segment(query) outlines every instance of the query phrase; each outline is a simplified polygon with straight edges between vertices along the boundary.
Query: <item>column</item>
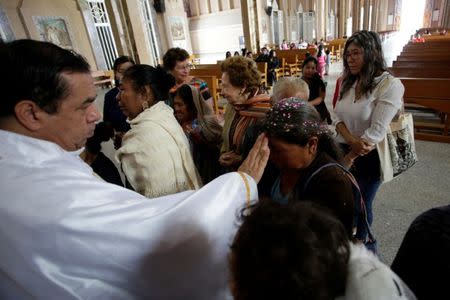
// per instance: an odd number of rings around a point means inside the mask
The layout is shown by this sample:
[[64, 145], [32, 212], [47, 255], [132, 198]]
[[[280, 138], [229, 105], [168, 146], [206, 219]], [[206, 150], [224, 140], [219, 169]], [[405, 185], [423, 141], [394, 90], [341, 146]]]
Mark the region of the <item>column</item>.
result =
[[360, 0], [358, 0], [353, 2], [352, 17], [352, 32], [358, 31], [360, 27]]
[[256, 52], [257, 48], [257, 37], [258, 27], [254, 25], [257, 22], [254, 10], [253, 1], [251, 0], [240, 0], [241, 11], [243, 28], [244, 33], [245, 45], [248, 51]]
[[364, 6], [363, 23], [363, 29], [368, 30], [369, 28], [369, 23], [370, 5], [370, 0], [364, 0]]

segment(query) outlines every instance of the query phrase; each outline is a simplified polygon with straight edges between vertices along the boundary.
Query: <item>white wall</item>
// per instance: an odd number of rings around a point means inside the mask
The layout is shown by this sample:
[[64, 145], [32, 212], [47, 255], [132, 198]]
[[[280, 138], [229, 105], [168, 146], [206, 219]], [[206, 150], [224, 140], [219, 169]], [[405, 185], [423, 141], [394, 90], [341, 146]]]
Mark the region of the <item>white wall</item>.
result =
[[202, 64], [209, 63], [216, 63], [217, 60], [224, 60], [226, 51], [231, 51], [233, 55], [234, 51], [240, 51], [239, 44], [239, 36], [243, 36], [243, 28], [240, 8], [197, 17], [193, 17], [189, 19], [189, 27], [193, 53], [199, 57]]

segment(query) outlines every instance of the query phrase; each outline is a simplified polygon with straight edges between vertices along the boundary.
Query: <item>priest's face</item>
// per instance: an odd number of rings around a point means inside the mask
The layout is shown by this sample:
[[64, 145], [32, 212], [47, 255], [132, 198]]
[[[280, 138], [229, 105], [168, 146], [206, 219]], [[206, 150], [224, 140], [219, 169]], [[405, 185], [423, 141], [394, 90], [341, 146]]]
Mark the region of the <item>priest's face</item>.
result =
[[96, 122], [100, 120], [101, 116], [94, 102], [96, 98], [96, 90], [92, 76], [88, 73], [63, 73], [62, 76], [68, 86], [69, 94], [65, 99], [61, 100], [56, 113], [49, 114], [44, 112], [40, 112], [43, 121], [40, 130], [40, 135], [43, 139], [51, 141], [57, 144], [67, 151], [74, 151], [84, 147], [87, 139], [93, 135]]

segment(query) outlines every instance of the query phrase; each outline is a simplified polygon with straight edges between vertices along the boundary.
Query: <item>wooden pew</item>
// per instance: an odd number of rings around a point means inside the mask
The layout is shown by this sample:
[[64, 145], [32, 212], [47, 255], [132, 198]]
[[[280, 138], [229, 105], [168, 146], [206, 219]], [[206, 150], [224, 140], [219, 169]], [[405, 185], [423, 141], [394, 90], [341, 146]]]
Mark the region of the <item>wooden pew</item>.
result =
[[408, 61], [394, 61], [393, 63], [393, 67], [408, 68], [441, 68], [444, 64], [440, 61], [429, 61], [425, 62], [415, 61], [410, 62]]
[[415, 135], [416, 139], [449, 143], [450, 143], [449, 128], [450, 130], [450, 78], [441, 78], [437, 79], [423, 78], [400, 78], [405, 88], [404, 99], [404, 103], [413, 103], [439, 111], [443, 114], [443, 123], [415, 122]]
[[450, 69], [446, 66], [439, 68], [412, 68], [404, 67], [406, 68], [394, 67], [388, 69], [395, 77], [400, 77], [423, 78], [450, 78]]
[[397, 61], [412, 62], [440, 62], [441, 64], [445, 64], [450, 65], [450, 55], [431, 55], [427, 53], [423, 53], [425, 54], [414, 56], [404, 56], [402, 55], [397, 57]]
[[112, 87], [114, 83], [114, 72], [111, 70], [99, 70], [95, 71], [91, 71], [91, 74], [94, 79], [94, 83], [95, 85], [99, 85], [103, 87]]

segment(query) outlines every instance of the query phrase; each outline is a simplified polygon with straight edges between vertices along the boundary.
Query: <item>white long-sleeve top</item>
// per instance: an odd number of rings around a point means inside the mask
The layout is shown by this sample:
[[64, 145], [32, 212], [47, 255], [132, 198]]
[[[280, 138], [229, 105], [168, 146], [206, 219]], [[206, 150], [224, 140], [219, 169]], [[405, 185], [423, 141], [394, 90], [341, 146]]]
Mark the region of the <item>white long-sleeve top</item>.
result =
[[[235, 172], [220, 177], [196, 192], [188, 191], [155, 199], [151, 201], [137, 193], [103, 181], [92, 175], [92, 169], [79, 158], [78, 154], [65, 151], [54, 143], [0, 130], [0, 299], [225, 299], [228, 294], [227, 254], [236, 229], [236, 213], [246, 204], [247, 190], [242, 177]], [[257, 188], [253, 179], [247, 175], [252, 200], [257, 198]]]
[[[356, 82], [343, 96], [341, 100], [337, 101], [334, 111], [333, 125], [337, 125], [340, 121], [344, 123], [351, 134], [356, 137], [360, 137], [373, 144], [379, 143], [385, 136], [387, 128], [394, 117], [402, 106], [403, 101], [404, 87], [400, 80], [394, 77], [385, 71], [383, 74], [375, 78], [375, 82], [379, 82], [372, 92], [373, 93], [365, 94], [355, 102], [355, 92]], [[340, 143], [346, 143], [345, 139], [338, 133], [337, 140]]]

